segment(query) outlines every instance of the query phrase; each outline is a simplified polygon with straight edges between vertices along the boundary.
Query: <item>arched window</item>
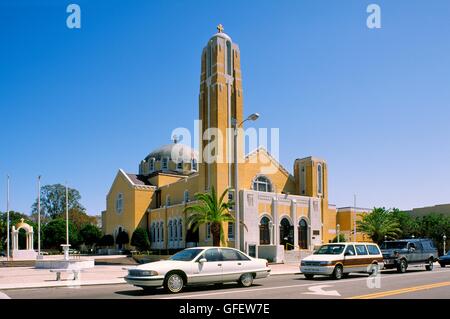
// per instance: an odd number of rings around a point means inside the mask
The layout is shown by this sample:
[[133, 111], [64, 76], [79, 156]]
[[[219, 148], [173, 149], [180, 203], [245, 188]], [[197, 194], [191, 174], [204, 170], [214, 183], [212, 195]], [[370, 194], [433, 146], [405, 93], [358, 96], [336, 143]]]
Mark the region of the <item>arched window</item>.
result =
[[181, 241], [183, 240], [182, 225], [182, 219], [179, 219], [178, 224], [178, 240]]
[[321, 194], [322, 194], [323, 190], [323, 184], [322, 186], [323, 182], [322, 184], [323, 178], [322, 166], [323, 165], [319, 164], [317, 169], [318, 171], [318, 193]]
[[265, 216], [261, 219], [259, 229], [260, 227], [260, 244], [262, 245], [266, 245], [270, 244], [270, 219], [267, 217]]
[[265, 192], [272, 192], [272, 185], [269, 179], [265, 176], [259, 176], [255, 178], [253, 182], [253, 190]]
[[164, 222], [160, 222], [160, 241], [163, 242], [164, 242]]
[[168, 226], [168, 232], [169, 242], [173, 240], [173, 232], [172, 225], [172, 221], [169, 221]]
[[298, 232], [298, 242], [300, 249], [307, 249], [308, 245], [308, 227], [307, 222], [303, 219], [301, 219], [299, 223]]
[[184, 192], [184, 202], [187, 203], [188, 203], [190, 199], [189, 198], [189, 192], [190, 191], [186, 190]]
[[116, 211], [119, 215], [120, 214], [123, 212], [123, 195], [124, 194], [120, 193], [118, 195], [117, 193], [116, 202]]

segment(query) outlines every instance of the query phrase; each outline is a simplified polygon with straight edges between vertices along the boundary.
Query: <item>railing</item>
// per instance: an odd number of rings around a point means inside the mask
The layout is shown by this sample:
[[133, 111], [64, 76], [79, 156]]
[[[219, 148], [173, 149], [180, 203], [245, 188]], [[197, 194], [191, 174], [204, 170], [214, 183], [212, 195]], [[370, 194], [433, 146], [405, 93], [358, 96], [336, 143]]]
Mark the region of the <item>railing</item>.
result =
[[285, 250], [288, 250], [288, 246], [292, 246], [295, 250], [295, 245], [291, 244], [287, 242], [285, 244]]

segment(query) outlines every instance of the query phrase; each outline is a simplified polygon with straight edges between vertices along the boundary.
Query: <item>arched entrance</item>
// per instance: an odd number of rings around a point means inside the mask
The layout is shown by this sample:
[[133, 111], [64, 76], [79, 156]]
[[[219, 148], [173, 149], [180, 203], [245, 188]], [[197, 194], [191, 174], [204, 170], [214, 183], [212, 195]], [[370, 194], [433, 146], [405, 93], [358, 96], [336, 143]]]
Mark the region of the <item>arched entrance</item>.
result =
[[269, 218], [264, 216], [261, 220], [259, 228], [260, 232], [260, 245], [269, 245], [270, 243], [270, 220]]
[[199, 232], [198, 228], [194, 231], [191, 229], [194, 227], [190, 227], [192, 228], [187, 229], [186, 234], [186, 247], [194, 247], [198, 246], [199, 238]]
[[302, 219], [299, 221], [298, 230], [298, 244], [300, 249], [307, 249], [308, 247], [308, 226], [306, 221], [304, 220], [306, 219]]
[[283, 218], [280, 223], [280, 244], [284, 246], [286, 250], [290, 250], [294, 249], [294, 227], [287, 218]]

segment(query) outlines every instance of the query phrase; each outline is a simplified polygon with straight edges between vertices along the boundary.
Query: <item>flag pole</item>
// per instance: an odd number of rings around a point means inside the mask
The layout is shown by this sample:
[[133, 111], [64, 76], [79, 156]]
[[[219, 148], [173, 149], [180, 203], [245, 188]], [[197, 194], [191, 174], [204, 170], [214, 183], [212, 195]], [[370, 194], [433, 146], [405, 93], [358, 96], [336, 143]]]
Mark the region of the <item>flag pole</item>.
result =
[[38, 178], [38, 201], [37, 205], [38, 215], [38, 258], [40, 258], [41, 252], [41, 237], [40, 239], [41, 233], [41, 216], [40, 203], [40, 199], [41, 195], [40, 186], [41, 175], [39, 175]]
[[10, 189], [10, 177], [11, 176], [7, 175], [7, 259], [9, 262], [10, 256], [10, 216], [9, 207]]

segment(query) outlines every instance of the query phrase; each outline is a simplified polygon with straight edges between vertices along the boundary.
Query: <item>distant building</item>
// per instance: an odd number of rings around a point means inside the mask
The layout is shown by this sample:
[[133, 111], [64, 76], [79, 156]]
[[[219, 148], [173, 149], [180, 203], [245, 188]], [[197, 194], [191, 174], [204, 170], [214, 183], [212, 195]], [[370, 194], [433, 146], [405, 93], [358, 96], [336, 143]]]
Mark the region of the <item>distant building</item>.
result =
[[441, 214], [445, 215], [450, 216], [450, 204], [442, 204], [438, 205], [430, 206], [418, 208], [413, 208], [412, 210], [406, 211], [405, 212], [409, 213], [411, 216], [416, 217], [420, 217], [431, 214], [432, 213]]

